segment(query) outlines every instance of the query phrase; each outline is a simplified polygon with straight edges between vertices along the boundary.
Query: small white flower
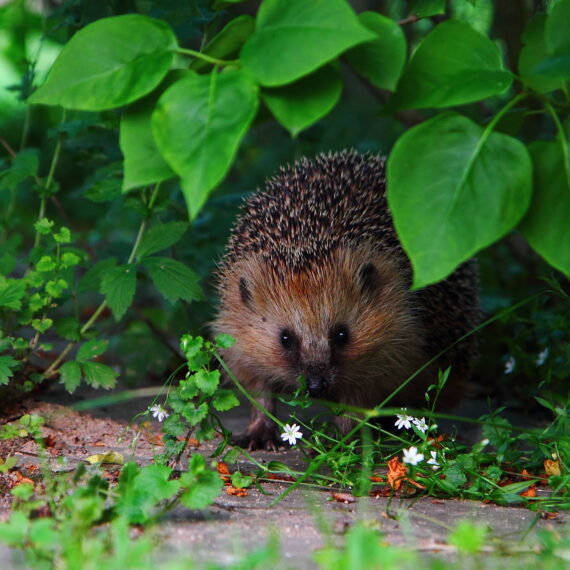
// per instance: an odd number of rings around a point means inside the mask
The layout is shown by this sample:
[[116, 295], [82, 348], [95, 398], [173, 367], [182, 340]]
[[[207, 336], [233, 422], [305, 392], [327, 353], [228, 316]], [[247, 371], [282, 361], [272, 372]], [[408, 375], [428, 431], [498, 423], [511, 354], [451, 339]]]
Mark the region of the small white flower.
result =
[[418, 452], [417, 447], [412, 446], [408, 449], [403, 449], [403, 462], [412, 465], [416, 465], [424, 459], [424, 455]]
[[547, 358], [549, 353], [549, 349], [550, 348], [546, 347], [539, 353], [535, 361], [535, 365], [539, 366], [543, 365]]
[[437, 452], [435, 451], [430, 451], [431, 457], [427, 462], [427, 464], [432, 465], [432, 470], [436, 470], [438, 469], [440, 465], [438, 461], [437, 460]]
[[406, 429], [410, 429], [411, 427], [411, 423], [414, 419], [413, 416], [410, 416], [405, 413], [406, 409], [406, 408], [401, 409], [402, 413], [403, 414], [397, 414], [397, 421], [395, 422], [395, 426], [399, 429], [405, 428]]
[[514, 371], [516, 363], [515, 357], [511, 356], [507, 359], [507, 360], [505, 364], [504, 371], [505, 374], [510, 374]]
[[149, 411], [152, 412], [153, 417], [158, 419], [159, 422], [162, 422], [165, 418], [169, 417], [169, 413], [160, 405], [156, 404], [150, 407], [149, 406]]
[[294, 424], [292, 425], [286, 424], [284, 427], [284, 431], [281, 435], [282, 441], [288, 441], [290, 445], [295, 445], [297, 439], [301, 439], [303, 436], [298, 425]]
[[417, 429], [424, 433], [428, 430], [428, 426], [426, 422], [424, 417], [420, 418], [422, 419], [415, 418], [414, 417], [413, 422]]

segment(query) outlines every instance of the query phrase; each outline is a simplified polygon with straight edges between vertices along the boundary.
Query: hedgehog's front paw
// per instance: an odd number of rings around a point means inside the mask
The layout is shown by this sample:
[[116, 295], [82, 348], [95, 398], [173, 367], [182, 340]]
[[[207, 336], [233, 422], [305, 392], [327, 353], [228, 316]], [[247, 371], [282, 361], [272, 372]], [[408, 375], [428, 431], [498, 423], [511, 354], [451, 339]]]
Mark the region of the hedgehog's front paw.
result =
[[263, 416], [252, 421], [245, 432], [232, 436], [232, 444], [251, 451], [262, 449], [269, 451], [277, 451], [278, 447], [284, 444], [279, 440], [279, 436], [276, 425], [268, 418]]

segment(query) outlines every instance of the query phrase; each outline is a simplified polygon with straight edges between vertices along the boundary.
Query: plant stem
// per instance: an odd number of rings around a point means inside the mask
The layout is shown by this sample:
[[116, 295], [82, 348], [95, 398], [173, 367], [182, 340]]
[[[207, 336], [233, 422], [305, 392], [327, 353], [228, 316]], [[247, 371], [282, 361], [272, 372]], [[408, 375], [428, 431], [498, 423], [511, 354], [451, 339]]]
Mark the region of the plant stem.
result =
[[[67, 345], [56, 359], [46, 370], [43, 374], [43, 378], [48, 378], [58, 372], [58, 368], [61, 363], [78, 342], [73, 340]], [[148, 216], [142, 220], [138, 230], [136, 239], [128, 259], [127, 264], [132, 264], [135, 258], [137, 250], [148, 225]], [[80, 330], [81, 337], [90, 329], [107, 306], [105, 299], [98, 307], [89, 319]], [[157, 183], [154, 187], [149, 202], [149, 215], [156, 200], [161, 183]]]
[[205, 61], [214, 65], [235, 65], [239, 63], [238, 60], [221, 60], [194, 50], [185, 48], [178, 47], [177, 51], [182, 54], [189, 55], [198, 59]]
[[[46, 197], [53, 182], [56, 168], [61, 154], [62, 144], [62, 135], [59, 134], [47, 178], [43, 186], [43, 191], [40, 202], [40, 208], [38, 216], [38, 222], [45, 217], [46, 201], [47, 197]], [[34, 247], [38, 247], [41, 239], [41, 233], [37, 230], [36, 233], [34, 243]], [[66, 112], [64, 108], [62, 115], [62, 118], [60, 124], [64, 124], [66, 117]]]

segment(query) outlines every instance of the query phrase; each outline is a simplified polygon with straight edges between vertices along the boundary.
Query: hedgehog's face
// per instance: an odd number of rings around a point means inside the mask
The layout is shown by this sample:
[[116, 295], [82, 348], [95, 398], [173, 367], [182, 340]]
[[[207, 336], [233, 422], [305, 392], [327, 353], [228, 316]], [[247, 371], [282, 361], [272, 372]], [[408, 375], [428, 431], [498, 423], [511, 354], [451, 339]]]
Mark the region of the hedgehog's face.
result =
[[275, 386], [296, 387], [299, 376], [305, 376], [309, 395], [335, 400], [342, 392], [344, 400], [352, 382], [355, 389], [362, 389], [373, 371], [377, 378], [379, 362], [385, 358], [387, 370], [394, 372], [392, 360], [398, 356], [397, 346], [408, 343], [413, 317], [408, 307], [407, 285], [401, 271], [384, 255], [364, 249], [357, 251], [345, 249], [334, 251], [325, 263], [313, 264], [309, 270], [294, 272], [281, 279], [262, 260], [249, 259], [235, 264], [226, 279], [231, 281], [224, 291], [221, 314], [217, 321], [217, 331], [230, 333], [237, 341], [230, 355], [231, 365], [237, 365], [245, 376], [255, 377], [258, 385], [269, 383]]

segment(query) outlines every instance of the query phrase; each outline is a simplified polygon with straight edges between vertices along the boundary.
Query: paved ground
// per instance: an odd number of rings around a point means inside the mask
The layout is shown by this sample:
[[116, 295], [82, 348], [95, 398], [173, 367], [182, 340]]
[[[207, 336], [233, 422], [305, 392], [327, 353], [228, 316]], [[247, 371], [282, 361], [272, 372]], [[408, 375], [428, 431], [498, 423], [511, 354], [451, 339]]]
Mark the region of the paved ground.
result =
[[[492, 541], [503, 540], [501, 548], [528, 549], [532, 546], [534, 532], [541, 527], [567, 529], [570, 519], [567, 514], [561, 514], [554, 520], [537, 520], [537, 515], [525, 509], [500, 507], [471, 501], [420, 499], [395, 500], [390, 503], [387, 498], [368, 498], [345, 503], [332, 500], [332, 492], [308, 487], [296, 490], [275, 506], [269, 504], [288, 487], [286, 483], [270, 482], [264, 484], [267, 495], [251, 488], [247, 497], [235, 497], [222, 493], [214, 505], [205, 511], [195, 512], [182, 508], [173, 510], [157, 530], [163, 540], [165, 556], [190, 555], [194, 560], [230, 563], [239, 560], [242, 555], [264, 545], [272, 533], [278, 537], [282, 554], [281, 563], [284, 568], [314, 568], [313, 553], [327, 544], [342, 544], [346, 531], [359, 519], [383, 532], [385, 543], [410, 546], [419, 551], [450, 557], [455, 555], [453, 548], [446, 544], [447, 530], [461, 520], [468, 519], [488, 524]], [[115, 449], [128, 458], [131, 451], [128, 446], [133, 434], [124, 421], [147, 407], [145, 401], [133, 400], [126, 405], [98, 410], [94, 414], [79, 413], [61, 405], [49, 403], [31, 404], [32, 408], [46, 416], [46, 435], [54, 436], [53, 465], [55, 469], [69, 469], [89, 455]], [[256, 452], [256, 460], [263, 462], [277, 459], [298, 470], [303, 470], [305, 464], [300, 454], [293, 450], [284, 450], [277, 453]], [[19, 457], [20, 465], [37, 462], [33, 443], [23, 440], [15, 443], [13, 449], [0, 450], [2, 456], [11, 451]], [[133, 457], [143, 463], [150, 461], [153, 452], [149, 443], [142, 437]], [[12, 553], [0, 547], [0, 564], [3, 570], [17, 567]], [[243, 425], [248, 411], [244, 409], [227, 419], [231, 429]], [[6, 502], [0, 499], [0, 520], [7, 516]], [[62, 394], [56, 392], [46, 399], [61, 402]], [[207, 454], [216, 444], [208, 444], [199, 449]], [[243, 463], [238, 466], [245, 472], [252, 470], [250, 465]], [[500, 562], [486, 567], [500, 566]]]

